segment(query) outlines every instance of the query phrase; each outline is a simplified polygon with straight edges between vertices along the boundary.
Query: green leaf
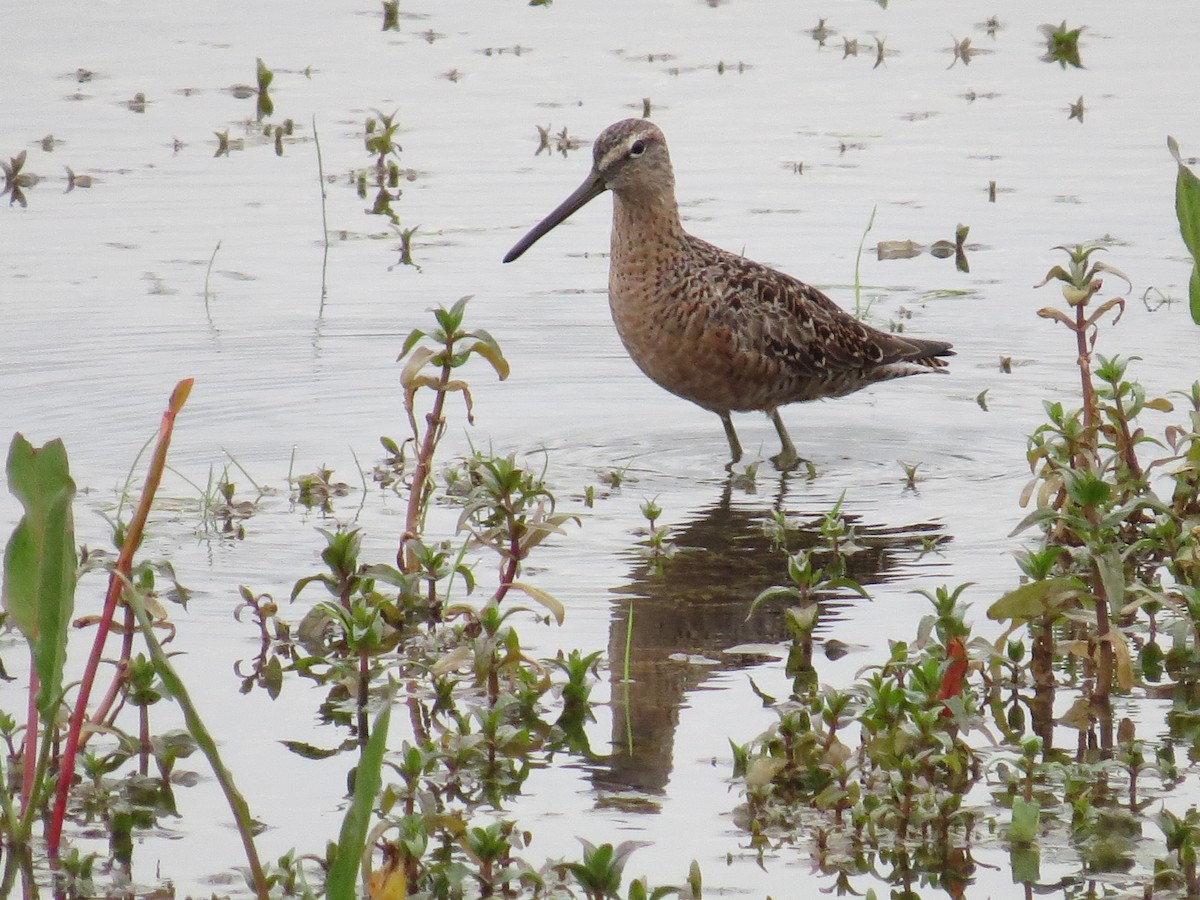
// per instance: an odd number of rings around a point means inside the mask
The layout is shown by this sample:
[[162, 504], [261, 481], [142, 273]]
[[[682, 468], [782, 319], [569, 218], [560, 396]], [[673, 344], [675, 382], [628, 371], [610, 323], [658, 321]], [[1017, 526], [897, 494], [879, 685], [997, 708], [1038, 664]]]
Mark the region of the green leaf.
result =
[[426, 336], [424, 331], [417, 329], [413, 329], [409, 334], [404, 343], [398, 359], [402, 359], [417, 343], [421, 339]]
[[418, 347], [403, 368], [400, 380], [402, 385], [406, 390], [413, 389], [421, 369], [436, 356], [435, 352], [427, 347]]
[[1013, 847], [1010, 852], [1010, 867], [1013, 884], [1037, 884], [1040, 880], [1040, 855], [1039, 848], [1035, 845]]
[[77, 563], [71, 508], [76, 488], [70, 476], [66, 451], [61, 440], [53, 440], [37, 450], [19, 433], [11, 441], [7, 464], [7, 477], [10, 491], [26, 509], [10, 538], [4, 554], [3, 607], [29, 643], [39, 681], [37, 705], [43, 718], [51, 717], [59, 698], [69, 623], [73, 609]]
[[506, 380], [510, 372], [509, 364], [494, 341], [488, 342], [480, 340], [470, 347], [470, 351], [480, 355], [491, 364], [501, 381]]
[[802, 594], [798, 589], [788, 586], [774, 586], [763, 590], [752, 602], [747, 613], [746, 622], [752, 617], [757, 608], [762, 603], [782, 597], [786, 602], [801, 598]]
[[1021, 797], [1014, 797], [1012, 805], [1012, 817], [1008, 837], [1013, 843], [1022, 844], [1030, 844], [1035, 841], [1038, 835], [1040, 822], [1040, 807], [1035, 803], [1026, 801]]
[[987, 614], [990, 619], [1001, 621], [1009, 620], [1018, 621], [1026, 621], [1051, 613], [1057, 613], [1063, 606], [1066, 600], [1080, 591], [1080, 585], [1076, 578], [1069, 576], [1058, 577], [1027, 583], [1004, 595], [989, 607]]
[[518, 581], [512, 581], [510, 587], [521, 591], [547, 609], [554, 617], [558, 625], [562, 625], [565, 617], [565, 610], [561, 602], [545, 591], [534, 586]]
[[1194, 265], [1189, 282], [1189, 308], [1194, 322], [1200, 325], [1200, 268]]
[[1188, 166], [1183, 163], [1178, 146], [1173, 137], [1168, 137], [1168, 148], [1178, 165], [1175, 204], [1181, 235], [1193, 259], [1193, 268], [1189, 282], [1189, 306], [1194, 321], [1200, 325], [1200, 272], [1197, 268], [1200, 263], [1200, 181]]
[[1102, 479], [1090, 472], [1077, 472], [1071, 477], [1064, 478], [1064, 486], [1070, 499], [1081, 506], [1097, 506], [1106, 503], [1111, 495], [1111, 486]]
[[289, 740], [282, 740], [279, 742], [290, 751], [305, 759], [314, 760], [320, 760], [330, 758], [341, 752], [339, 748], [326, 749], [304, 742]]
[[273, 72], [267, 68], [261, 58], [256, 58], [256, 78], [259, 89], [265, 91], [270, 85], [273, 80]]
[[363, 853], [376, 798], [381, 786], [381, 769], [386, 746], [390, 717], [392, 696], [389, 689], [382, 709], [375, 720], [372, 731], [355, 772], [353, 797], [344, 817], [337, 845], [326, 882], [326, 900], [355, 900], [360, 861]]

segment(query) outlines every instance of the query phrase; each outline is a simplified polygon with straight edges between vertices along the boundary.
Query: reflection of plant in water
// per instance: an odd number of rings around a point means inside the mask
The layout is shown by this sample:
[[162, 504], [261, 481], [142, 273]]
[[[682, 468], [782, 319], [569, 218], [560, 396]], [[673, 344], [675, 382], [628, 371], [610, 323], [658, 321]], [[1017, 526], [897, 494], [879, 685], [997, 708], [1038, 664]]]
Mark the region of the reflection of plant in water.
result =
[[382, 0], [382, 31], [399, 31], [399, 0]]
[[256, 62], [256, 81], [257, 85], [256, 98], [256, 119], [260, 121], [271, 116], [274, 111], [274, 105], [269, 93], [269, 89], [274, 77], [274, 73], [266, 67], [262, 59], [258, 58]]
[[0, 160], [0, 168], [4, 175], [4, 188], [0, 192], [0, 196], [6, 194], [10, 195], [10, 206], [15, 203], [23, 208], [27, 208], [27, 200], [24, 193], [24, 189], [36, 185], [40, 179], [36, 174], [22, 172], [28, 152], [23, 150], [7, 162]]
[[311, 473], [302, 474], [289, 479], [295, 490], [295, 500], [303, 506], [310, 509], [317, 509], [329, 515], [332, 511], [332, 499], [348, 495], [350, 488], [346, 483], [333, 481], [333, 470], [320, 466]]
[[669, 527], [657, 524], [663, 511], [655, 498], [644, 501], [640, 506], [640, 510], [647, 523], [645, 531], [647, 537], [644, 543], [646, 555], [652, 567], [656, 568], [660, 575], [664, 570], [662, 565], [675, 554], [677, 548], [668, 538], [670, 531]]
[[398, 111], [387, 114], [375, 110], [373, 115], [367, 118], [365, 125], [364, 145], [368, 153], [375, 157], [373, 166], [369, 169], [359, 169], [353, 175], [359, 197], [366, 199], [369, 186], [377, 190], [369, 213], [386, 216], [394, 226], [399, 226], [399, 218], [390, 205], [401, 197], [399, 186], [402, 174], [398, 161], [402, 148], [395, 139], [400, 126], [396, 119]]

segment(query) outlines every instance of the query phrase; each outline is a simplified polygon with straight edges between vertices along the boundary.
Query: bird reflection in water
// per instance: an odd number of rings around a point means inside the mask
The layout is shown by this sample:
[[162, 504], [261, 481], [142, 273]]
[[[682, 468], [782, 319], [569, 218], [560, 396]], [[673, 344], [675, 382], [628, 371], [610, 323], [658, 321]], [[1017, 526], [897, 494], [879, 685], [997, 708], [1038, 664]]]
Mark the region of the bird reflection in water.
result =
[[[698, 513], [671, 536], [678, 550], [665, 564], [641, 558], [613, 606], [608, 653], [612, 672], [612, 752], [593, 769], [592, 780], [601, 793], [600, 804], [645, 807], [649, 796], [662, 793], [669, 781], [673, 765], [674, 735], [686, 697], [719, 674], [760, 664], [772, 656], [728, 652], [729, 648], [749, 644], [779, 644], [789, 640], [782, 600], [764, 602], [747, 618], [751, 603], [762, 590], [787, 581], [784, 553], [774, 548], [763, 523], [772, 517], [767, 510], [733, 502], [731, 481], [726, 480], [718, 501]], [[900, 564], [910, 564], [932, 545], [950, 540], [940, 525], [926, 523], [899, 527], [876, 526], [844, 513], [854, 530], [857, 551], [848, 556], [846, 575], [864, 587], [889, 581]], [[786, 536], [790, 552], [826, 545], [819, 529], [823, 514], [815, 513]], [[818, 632], [830, 630], [850, 604], [866, 602], [849, 590], [821, 600]], [[774, 508], [782, 509], [785, 478]], [[634, 616], [632, 634], [626, 634], [630, 608]], [[624, 681], [627, 640], [629, 649], [628, 682]]]

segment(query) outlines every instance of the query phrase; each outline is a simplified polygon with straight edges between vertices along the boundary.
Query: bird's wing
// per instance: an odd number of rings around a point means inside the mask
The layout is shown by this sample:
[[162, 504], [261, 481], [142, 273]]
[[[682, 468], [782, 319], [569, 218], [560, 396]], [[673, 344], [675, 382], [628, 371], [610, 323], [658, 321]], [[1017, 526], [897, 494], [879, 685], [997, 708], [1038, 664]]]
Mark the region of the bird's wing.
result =
[[820, 377], [833, 372], [864, 369], [923, 357], [921, 344], [873, 328], [855, 319], [818, 289], [788, 275], [693, 238], [693, 248], [703, 259], [709, 284], [717, 296], [714, 305], [741, 352], [757, 353], [775, 360], [800, 377]]

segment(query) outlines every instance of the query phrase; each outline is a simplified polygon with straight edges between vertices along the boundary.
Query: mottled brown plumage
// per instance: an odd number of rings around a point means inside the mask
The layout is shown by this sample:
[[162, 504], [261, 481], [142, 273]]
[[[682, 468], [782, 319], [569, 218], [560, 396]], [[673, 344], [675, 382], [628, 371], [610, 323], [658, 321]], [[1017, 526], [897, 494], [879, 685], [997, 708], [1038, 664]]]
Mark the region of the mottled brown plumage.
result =
[[760, 409], [769, 415], [779, 435], [783, 451], [772, 459], [781, 470], [795, 466], [799, 458], [777, 411], [783, 404], [845, 395], [876, 382], [943, 368], [952, 352], [950, 343], [885, 333], [859, 322], [813, 286], [696, 238], [682, 229], [675, 197], [673, 172], [663, 132], [647, 120], [628, 119], [608, 127], [594, 143], [594, 165], [583, 185], [510, 250], [504, 261], [510, 262], [583, 205], [607, 189], [615, 194], [609, 282], [610, 307], [617, 330], [630, 356], [648, 377], [669, 391], [721, 416], [735, 463], [742, 454], [729, 414]]

